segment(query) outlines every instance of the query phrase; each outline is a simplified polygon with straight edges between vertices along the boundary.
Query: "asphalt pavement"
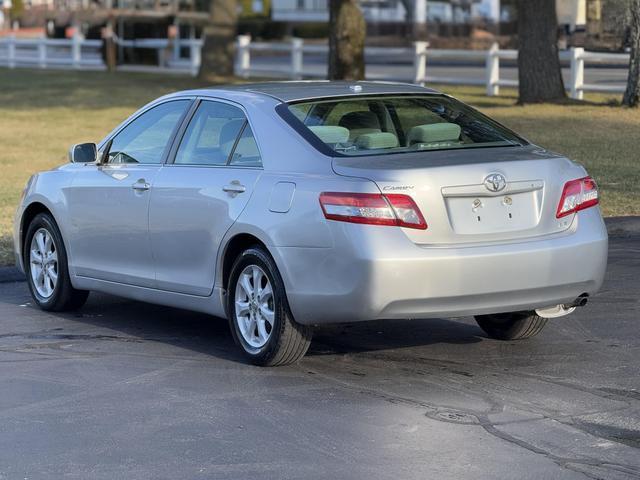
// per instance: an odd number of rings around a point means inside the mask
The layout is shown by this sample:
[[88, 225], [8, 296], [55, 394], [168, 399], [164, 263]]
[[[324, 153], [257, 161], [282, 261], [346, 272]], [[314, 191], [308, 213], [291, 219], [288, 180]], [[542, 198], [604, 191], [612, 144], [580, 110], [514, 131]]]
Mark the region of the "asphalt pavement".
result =
[[234, 345], [225, 322], [200, 314], [93, 294], [85, 308], [74, 314], [43, 313], [31, 305], [25, 282], [7, 273], [0, 285], [0, 479], [321, 479], [640, 479], [640, 232], [638, 218], [610, 222], [610, 257], [606, 281], [601, 293], [572, 315], [552, 321], [538, 337], [525, 341], [503, 342], [487, 339], [471, 318], [377, 322], [319, 328], [308, 355], [296, 366], [266, 369], [246, 365]]

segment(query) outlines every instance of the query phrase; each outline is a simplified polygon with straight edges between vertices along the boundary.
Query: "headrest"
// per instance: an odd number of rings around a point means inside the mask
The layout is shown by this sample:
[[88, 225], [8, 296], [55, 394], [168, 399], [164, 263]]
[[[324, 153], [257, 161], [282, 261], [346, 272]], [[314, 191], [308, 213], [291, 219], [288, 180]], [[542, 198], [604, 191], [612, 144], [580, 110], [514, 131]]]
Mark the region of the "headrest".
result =
[[233, 119], [224, 124], [220, 131], [219, 140], [219, 145], [222, 146], [227, 143], [234, 142], [238, 135], [245, 121], [244, 119]]
[[398, 138], [393, 133], [387, 132], [378, 132], [376, 133], [370, 133], [359, 135], [355, 141], [356, 145], [361, 149], [365, 149], [369, 150], [373, 149], [392, 148], [399, 146]]
[[376, 113], [369, 111], [356, 111], [348, 113], [340, 118], [339, 125], [350, 130], [355, 129], [380, 129], [380, 123]]
[[408, 146], [417, 143], [425, 143], [458, 141], [461, 133], [461, 128], [459, 125], [452, 123], [437, 123], [433, 124], [418, 125], [410, 129], [408, 136]]
[[313, 133], [325, 143], [332, 144], [347, 142], [349, 138], [349, 129], [339, 126], [308, 126], [309, 130]]

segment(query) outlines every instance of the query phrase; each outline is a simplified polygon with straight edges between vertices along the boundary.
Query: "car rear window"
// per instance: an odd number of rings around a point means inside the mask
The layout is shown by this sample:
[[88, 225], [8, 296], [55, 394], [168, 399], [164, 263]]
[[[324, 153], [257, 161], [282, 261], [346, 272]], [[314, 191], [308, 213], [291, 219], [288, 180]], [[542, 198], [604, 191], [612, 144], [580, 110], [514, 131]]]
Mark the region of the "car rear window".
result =
[[319, 141], [338, 155], [370, 155], [390, 153], [523, 145], [527, 142], [509, 130], [470, 107], [452, 98], [442, 95], [424, 95], [418, 96], [397, 95], [373, 97], [357, 97], [299, 102], [288, 104], [289, 111], [313, 136], [304, 135], [315, 143]]

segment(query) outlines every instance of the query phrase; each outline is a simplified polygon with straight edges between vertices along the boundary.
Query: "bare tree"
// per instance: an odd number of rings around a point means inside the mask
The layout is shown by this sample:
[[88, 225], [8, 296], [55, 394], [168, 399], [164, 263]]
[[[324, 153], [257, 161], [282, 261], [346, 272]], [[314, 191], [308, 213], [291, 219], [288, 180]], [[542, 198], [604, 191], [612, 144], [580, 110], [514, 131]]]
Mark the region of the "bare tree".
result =
[[628, 0], [628, 12], [629, 36], [631, 51], [628, 75], [627, 86], [623, 98], [623, 105], [631, 107], [638, 107], [640, 100], [640, 0]]
[[330, 0], [329, 61], [328, 76], [329, 80], [357, 80], [364, 79], [365, 72], [364, 47], [366, 32], [366, 25], [361, 11], [356, 0]]
[[555, 0], [518, 0], [517, 6], [519, 51], [518, 58], [519, 80], [519, 103], [553, 102], [564, 100], [566, 96], [558, 53], [558, 25]]
[[238, 5], [236, 0], [211, 0], [209, 22], [204, 29], [204, 40], [199, 77], [205, 79], [212, 77], [225, 77], [232, 76], [234, 72], [235, 39], [238, 13], [237, 11]]

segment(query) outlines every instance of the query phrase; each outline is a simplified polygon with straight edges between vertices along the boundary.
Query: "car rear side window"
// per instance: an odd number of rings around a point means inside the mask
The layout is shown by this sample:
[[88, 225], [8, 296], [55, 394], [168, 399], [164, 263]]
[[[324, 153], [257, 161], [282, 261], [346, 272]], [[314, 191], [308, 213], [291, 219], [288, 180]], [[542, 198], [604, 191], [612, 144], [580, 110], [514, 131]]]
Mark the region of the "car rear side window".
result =
[[192, 100], [177, 100], [163, 103], [148, 110], [140, 115], [128, 124], [114, 137], [109, 153], [108, 163], [113, 164], [158, 164], [162, 162], [165, 149], [186, 110], [190, 104]]
[[386, 96], [320, 100], [311, 102], [292, 103], [287, 106], [295, 119], [313, 134], [310, 138], [319, 141], [338, 155], [368, 155], [422, 151], [522, 145], [527, 143], [511, 131], [464, 104], [444, 95], [390, 95]]
[[241, 109], [225, 103], [212, 101], [203, 101], [192, 118], [185, 132], [173, 163], [181, 165], [198, 165], [221, 166], [227, 165], [248, 166], [260, 166], [261, 162], [256, 143], [245, 115]]
[[241, 135], [229, 160], [229, 165], [233, 166], [256, 167], [262, 167], [262, 162], [261, 157], [252, 131], [248, 121], [245, 125]]

